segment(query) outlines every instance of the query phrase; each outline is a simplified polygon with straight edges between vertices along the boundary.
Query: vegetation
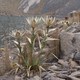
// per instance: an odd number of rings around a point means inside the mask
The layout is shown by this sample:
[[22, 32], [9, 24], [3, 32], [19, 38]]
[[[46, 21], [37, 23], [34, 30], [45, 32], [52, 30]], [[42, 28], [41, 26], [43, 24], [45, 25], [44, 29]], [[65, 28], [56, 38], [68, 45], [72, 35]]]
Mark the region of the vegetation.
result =
[[[16, 35], [14, 36], [15, 38], [14, 42], [16, 45], [19, 51], [18, 55], [17, 53], [18, 59], [18, 63], [16, 63], [17, 67], [16, 69], [18, 73], [20, 71], [26, 74], [25, 75], [25, 76], [29, 76], [28, 77], [32, 75], [30, 74], [34, 74], [36, 72], [41, 73], [42, 70], [46, 70], [42, 67], [44, 66], [43, 63], [44, 63], [46, 58], [44, 57], [46, 57], [46, 53], [44, 53], [44, 48], [46, 47], [46, 43], [48, 39], [59, 40], [57, 39], [56, 39], [48, 37], [49, 28], [51, 27], [55, 20], [54, 18], [48, 16], [44, 18], [42, 17], [40, 18], [36, 17], [32, 18], [28, 18], [26, 19], [30, 26], [31, 26], [31, 30], [29, 31], [24, 32], [22, 33], [21, 31], [17, 31], [12, 34]], [[44, 22], [46, 27], [45, 26], [45, 30], [41, 30], [38, 28], [38, 24], [41, 20], [42, 21]], [[27, 33], [26, 35], [24, 34]], [[55, 55], [54, 56], [57, 58]]]

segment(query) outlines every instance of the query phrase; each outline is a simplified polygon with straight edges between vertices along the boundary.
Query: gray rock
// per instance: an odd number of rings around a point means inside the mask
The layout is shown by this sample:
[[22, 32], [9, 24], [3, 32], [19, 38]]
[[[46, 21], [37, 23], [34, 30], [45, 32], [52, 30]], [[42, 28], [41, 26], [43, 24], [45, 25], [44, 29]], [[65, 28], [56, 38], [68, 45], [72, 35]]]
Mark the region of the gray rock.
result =
[[75, 33], [63, 31], [64, 32], [61, 32], [60, 36], [61, 50], [65, 57], [63, 58], [67, 59], [73, 55], [74, 58], [75, 55], [76, 53], [76, 59], [78, 56], [78, 59], [80, 59], [80, 55], [77, 53], [80, 53], [80, 32]]
[[76, 53], [74, 57], [74, 61], [75, 60], [80, 62], [80, 53]]
[[80, 80], [80, 71], [75, 71], [77, 72], [74, 72], [70, 75], [68, 76], [73, 80]]
[[80, 23], [74, 23], [65, 30], [68, 32], [75, 33], [80, 32]]
[[74, 37], [73, 33], [65, 32], [66, 31], [62, 32], [61, 31], [60, 38], [61, 50], [65, 57], [65, 59], [67, 59], [75, 48], [72, 43], [73, 37]]
[[23, 78], [19, 76], [16, 75], [15, 78], [15, 80], [23, 80]]
[[49, 70], [54, 70], [52, 71], [57, 70], [60, 69], [55, 65], [53, 65], [49, 67]]
[[43, 80], [65, 80], [57, 77], [56, 78], [56, 73], [51, 73], [47, 72], [44, 76], [43, 78], [42, 76]]
[[66, 74], [58, 74], [57, 76], [60, 78], [64, 79], [68, 78], [68, 75]]
[[34, 76], [33, 78], [27, 79], [30, 80], [43, 80], [38, 76]]
[[52, 76], [48, 76], [43, 79], [46, 80], [65, 80], [57, 77], [55, 77], [51, 75]]

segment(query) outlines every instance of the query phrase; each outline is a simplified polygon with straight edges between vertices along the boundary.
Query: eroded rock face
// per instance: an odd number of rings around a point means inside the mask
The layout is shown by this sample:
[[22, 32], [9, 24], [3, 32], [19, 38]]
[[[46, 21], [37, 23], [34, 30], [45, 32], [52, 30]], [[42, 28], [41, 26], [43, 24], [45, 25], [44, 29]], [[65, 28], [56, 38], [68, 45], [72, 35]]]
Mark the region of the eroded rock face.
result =
[[[79, 52], [80, 54], [80, 32], [74, 33], [68, 32], [62, 31], [64, 32], [61, 32], [60, 36], [61, 50], [63, 54], [65, 57], [63, 58], [67, 59], [71, 57], [72, 57], [72, 54], [74, 58], [76, 55], [76, 60], [77, 58], [78, 57], [79, 57], [78, 60], [80, 57]], [[78, 55], [79, 55], [79, 56], [78, 56]]]
[[63, 32], [60, 34], [60, 38], [61, 48], [61, 52], [62, 52], [64, 56], [68, 58], [71, 54], [75, 48], [74, 47], [72, 43], [72, 40], [74, 36], [72, 33]]

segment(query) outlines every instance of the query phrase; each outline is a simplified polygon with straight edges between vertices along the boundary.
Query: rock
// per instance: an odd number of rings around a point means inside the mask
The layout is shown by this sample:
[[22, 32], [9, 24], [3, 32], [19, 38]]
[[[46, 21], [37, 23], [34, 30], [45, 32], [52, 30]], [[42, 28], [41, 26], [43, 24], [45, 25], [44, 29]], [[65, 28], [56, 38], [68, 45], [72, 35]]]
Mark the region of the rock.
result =
[[79, 65], [74, 61], [71, 59], [69, 61], [69, 64], [71, 68], [74, 68]]
[[51, 66], [47, 69], [52, 70], [55, 71], [53, 70], [58, 70], [59, 69], [56, 65], [52, 65], [54, 66]]
[[23, 80], [23, 78], [19, 76], [16, 75], [15, 78], [15, 80]]
[[44, 72], [46, 73], [42, 73], [42, 79], [45, 80], [65, 80], [57, 77], [56, 78], [56, 73]]
[[57, 77], [52, 76], [44, 78], [44, 80], [66, 80], [64, 79], [59, 78]]
[[70, 75], [68, 76], [73, 80], [80, 80], [80, 71], [75, 71], [77, 72], [74, 72]]
[[66, 29], [67, 32], [74, 33], [80, 32], [80, 23], [75, 23], [73, 24]]
[[69, 67], [69, 66], [68, 62], [60, 59], [59, 61], [58, 59], [58, 63], [65, 67]]
[[2, 75], [4, 76], [0, 76], [0, 80], [15, 80], [15, 76], [13, 75]]
[[74, 59], [76, 61], [80, 64], [80, 53], [79, 52], [75, 54]]
[[63, 79], [55, 77], [51, 77], [51, 79], [49, 80], [66, 80], [64, 79]]
[[70, 56], [70, 55], [74, 49], [74, 46], [72, 44], [72, 40], [74, 36], [73, 37], [73, 33], [71, 33], [63, 31], [62, 33], [61, 31], [60, 38], [61, 51], [65, 57], [64, 58], [64, 59], [68, 59]]
[[77, 72], [74, 72], [70, 75], [75, 76], [76, 76], [80, 77], [80, 71], [75, 71]]
[[35, 80], [42, 80], [39, 76], [35, 76], [34, 79]]
[[43, 80], [52, 80], [53, 77], [56, 76], [55, 73], [46, 72], [46, 74], [43, 78]]
[[48, 74], [48, 72], [42, 72], [41, 77], [43, 80]]
[[34, 76], [33, 78], [27, 79], [30, 80], [43, 80], [38, 76]]
[[76, 69], [80, 70], [80, 66], [75, 66]]
[[58, 77], [64, 79], [68, 78], [68, 74], [63, 74], [61, 73], [57, 75]]
[[[64, 56], [65, 56], [64, 59], [66, 59], [71, 58], [69, 57], [73, 54], [74, 55], [76, 54], [75, 58], [76, 56], [76, 60], [77, 58], [80, 59], [80, 54], [77, 54], [75, 53], [80, 53], [80, 33], [78, 32], [79, 33], [74, 33], [63, 31], [62, 33], [61, 31], [60, 38], [61, 50]], [[73, 56], [73, 57], [74, 57], [74, 56]]]

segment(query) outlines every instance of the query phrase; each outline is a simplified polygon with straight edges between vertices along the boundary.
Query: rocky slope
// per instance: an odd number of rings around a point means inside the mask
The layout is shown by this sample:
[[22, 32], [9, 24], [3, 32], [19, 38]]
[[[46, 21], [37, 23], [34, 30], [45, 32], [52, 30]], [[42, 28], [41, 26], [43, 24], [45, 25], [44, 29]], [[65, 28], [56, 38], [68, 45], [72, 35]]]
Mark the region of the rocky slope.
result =
[[22, 14], [20, 10], [18, 10], [18, 8], [20, 0], [0, 0], [0, 15], [21, 15]]
[[79, 10], [80, 9], [80, 5], [78, 4], [80, 4], [80, 0], [33, 0], [35, 1], [31, 0], [5, 0], [7, 1], [3, 0], [0, 0], [0, 14], [5, 14], [20, 15], [25, 15], [30, 14], [28, 15], [32, 14], [30, 15], [36, 14], [40, 14], [38, 15], [43, 14], [54, 14], [55, 13], [60, 16], [65, 16], [70, 12], [74, 10]]
[[[80, 0], [44, 0], [44, 4], [42, 4], [43, 2], [43, 0], [40, 0], [42, 1], [38, 4], [41, 5], [41, 9], [40, 6], [37, 5], [34, 9], [30, 10], [35, 13], [35, 9], [37, 14], [38, 13], [45, 14], [46, 13], [51, 14], [56, 13], [57, 15], [64, 16], [68, 14], [70, 12], [74, 10], [79, 10], [80, 9], [80, 5], [78, 4], [80, 4]], [[42, 2], [42, 3], [41, 4], [41, 2]]]

